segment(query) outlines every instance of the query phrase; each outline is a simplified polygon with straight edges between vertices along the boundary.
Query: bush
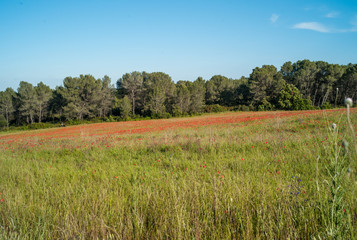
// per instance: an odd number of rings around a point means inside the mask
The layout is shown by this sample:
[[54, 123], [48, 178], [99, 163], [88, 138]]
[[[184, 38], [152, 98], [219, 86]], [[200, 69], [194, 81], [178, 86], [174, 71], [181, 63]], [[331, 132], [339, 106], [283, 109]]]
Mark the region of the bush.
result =
[[224, 112], [228, 110], [228, 108], [227, 107], [221, 106], [217, 104], [213, 104], [215, 105], [209, 105], [205, 106], [204, 111], [204, 112], [209, 113], [215, 112], [213, 113]]
[[323, 109], [332, 109], [332, 107], [330, 103], [329, 102], [325, 102], [327, 103], [323, 103], [325, 104], [320, 107]]
[[7, 126], [7, 122], [5, 118], [3, 117], [5, 116], [0, 115], [0, 129], [6, 128]]
[[27, 129], [41, 129], [54, 127], [54, 125], [49, 123], [33, 123], [29, 125], [27, 125]]
[[249, 106], [243, 105], [239, 105], [237, 110], [240, 111], [250, 111], [250, 110]]

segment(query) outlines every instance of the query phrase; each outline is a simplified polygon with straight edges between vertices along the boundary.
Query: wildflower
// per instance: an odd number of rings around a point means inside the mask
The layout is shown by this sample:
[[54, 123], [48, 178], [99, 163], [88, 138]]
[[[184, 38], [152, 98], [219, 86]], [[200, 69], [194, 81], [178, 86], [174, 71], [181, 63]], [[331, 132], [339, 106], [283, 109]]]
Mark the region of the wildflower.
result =
[[0, 201], [3, 202], [4, 202], [4, 199], [1, 199]]

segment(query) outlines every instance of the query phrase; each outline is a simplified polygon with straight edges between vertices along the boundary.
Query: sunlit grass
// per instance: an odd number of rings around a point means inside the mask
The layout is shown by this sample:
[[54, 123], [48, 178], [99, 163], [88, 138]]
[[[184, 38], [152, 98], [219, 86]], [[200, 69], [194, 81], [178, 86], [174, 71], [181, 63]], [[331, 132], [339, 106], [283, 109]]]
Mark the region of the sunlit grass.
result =
[[[327, 228], [321, 208], [329, 200], [329, 190], [324, 181], [326, 177], [325, 167], [328, 157], [328, 149], [333, 143], [327, 128], [335, 121], [339, 127], [338, 141], [345, 139], [351, 142], [353, 133], [349, 133], [345, 115], [339, 111], [321, 115], [300, 116], [202, 126], [194, 126], [190, 128], [169, 128], [163, 131], [116, 135], [91, 136], [84, 134], [75, 138], [46, 139], [38, 137], [13, 141], [1, 139], [0, 172], [0, 236], [4, 238], [33, 239], [89, 239], [93, 238], [132, 239], [225, 239], [238, 238], [255, 239], [259, 238], [278, 239], [317, 238], [324, 235]], [[344, 216], [350, 227], [346, 235], [350, 239], [356, 237], [357, 214], [356, 153], [349, 151], [347, 157], [351, 171], [342, 184], [347, 190], [344, 194]], [[351, 121], [356, 124], [357, 120], [354, 112]]]

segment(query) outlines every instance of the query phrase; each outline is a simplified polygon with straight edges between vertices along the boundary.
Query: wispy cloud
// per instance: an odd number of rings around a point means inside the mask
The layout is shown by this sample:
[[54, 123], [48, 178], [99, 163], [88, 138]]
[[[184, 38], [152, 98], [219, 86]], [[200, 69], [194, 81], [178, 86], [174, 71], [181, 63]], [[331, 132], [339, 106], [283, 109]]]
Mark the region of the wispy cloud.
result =
[[338, 12], [332, 12], [328, 13], [324, 16], [327, 18], [335, 18], [339, 16], [341, 14]]
[[275, 23], [278, 19], [279, 17], [280, 16], [276, 14], [272, 14], [271, 18], [270, 19], [271, 23]]
[[311, 30], [324, 33], [330, 32], [330, 30], [322, 24], [321, 24], [317, 22], [304, 22], [296, 24], [292, 27], [295, 29], [304, 29]]
[[352, 25], [348, 28], [344, 29], [340, 29], [336, 32], [346, 33], [347, 32], [357, 32], [357, 15], [355, 16], [354, 17], [350, 22], [350, 25]]
[[352, 28], [351, 27], [351, 32], [357, 32], [357, 15], [355, 15], [351, 22]]

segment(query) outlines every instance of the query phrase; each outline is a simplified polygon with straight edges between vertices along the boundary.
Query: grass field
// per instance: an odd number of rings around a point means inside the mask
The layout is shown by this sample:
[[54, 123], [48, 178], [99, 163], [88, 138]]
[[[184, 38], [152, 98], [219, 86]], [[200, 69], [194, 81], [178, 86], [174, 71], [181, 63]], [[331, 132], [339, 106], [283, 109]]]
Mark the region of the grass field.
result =
[[[328, 238], [357, 239], [357, 158], [354, 139], [357, 132], [352, 132], [347, 122], [345, 110], [331, 111], [227, 113], [190, 118], [95, 124], [63, 128], [0, 134], [0, 238], [8, 239], [297, 239]], [[352, 109], [351, 120], [357, 130], [357, 109]], [[332, 123], [338, 124], [334, 131], [331, 127]]]

